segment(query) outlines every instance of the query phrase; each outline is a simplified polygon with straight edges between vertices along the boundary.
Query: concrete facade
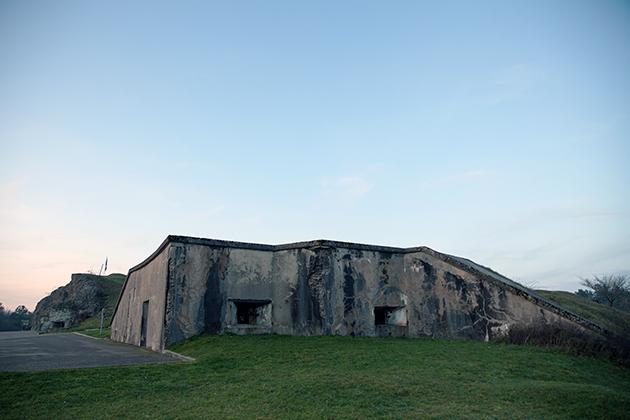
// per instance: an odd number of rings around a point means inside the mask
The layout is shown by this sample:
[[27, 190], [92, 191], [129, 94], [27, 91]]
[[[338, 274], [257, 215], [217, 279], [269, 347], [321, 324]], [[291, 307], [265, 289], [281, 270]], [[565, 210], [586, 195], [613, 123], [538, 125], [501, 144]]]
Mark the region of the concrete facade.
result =
[[271, 333], [301, 335], [329, 334], [388, 337], [403, 336], [488, 340], [505, 332], [512, 324], [545, 322], [566, 323], [598, 333], [605, 332], [602, 328], [548, 301], [495, 272], [465, 259], [442, 254], [425, 247], [406, 249], [337, 242], [323, 240], [275, 246], [176, 236], [169, 236], [149, 258], [129, 271], [112, 320], [111, 339], [162, 351], [166, 347], [198, 334], [232, 332], [239, 334]]

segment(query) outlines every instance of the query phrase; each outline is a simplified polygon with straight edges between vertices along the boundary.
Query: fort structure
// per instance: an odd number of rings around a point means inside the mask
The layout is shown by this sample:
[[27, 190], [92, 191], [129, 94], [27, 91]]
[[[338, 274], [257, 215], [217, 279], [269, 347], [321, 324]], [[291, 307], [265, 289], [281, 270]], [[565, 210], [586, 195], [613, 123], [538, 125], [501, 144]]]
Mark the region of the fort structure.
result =
[[239, 334], [273, 333], [299, 335], [328, 334], [385, 337], [424, 337], [487, 340], [505, 333], [513, 324], [560, 323], [597, 334], [607, 333], [603, 328], [545, 299], [494, 271], [466, 259], [440, 253], [426, 247], [399, 248], [321, 240], [280, 245], [266, 245], [170, 235], [150, 257], [130, 270], [120, 295], [111, 324], [111, 339], [160, 351], [189, 337], [203, 333], [217, 334], [228, 332]]

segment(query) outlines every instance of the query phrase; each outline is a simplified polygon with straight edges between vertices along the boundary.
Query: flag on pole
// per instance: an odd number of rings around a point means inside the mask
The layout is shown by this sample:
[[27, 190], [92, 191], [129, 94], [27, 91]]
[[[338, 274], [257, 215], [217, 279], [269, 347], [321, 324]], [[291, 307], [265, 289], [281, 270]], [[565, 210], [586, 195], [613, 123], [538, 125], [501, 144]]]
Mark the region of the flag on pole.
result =
[[107, 267], [108, 257], [106, 257], [105, 265], [104, 268], [104, 272], [108, 271], [107, 270]]

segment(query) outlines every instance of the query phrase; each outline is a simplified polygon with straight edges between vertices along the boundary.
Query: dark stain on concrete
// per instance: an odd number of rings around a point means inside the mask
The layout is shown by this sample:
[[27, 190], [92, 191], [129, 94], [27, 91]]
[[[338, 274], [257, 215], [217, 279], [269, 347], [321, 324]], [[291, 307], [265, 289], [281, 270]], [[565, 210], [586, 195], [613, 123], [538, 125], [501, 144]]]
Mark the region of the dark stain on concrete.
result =
[[355, 280], [353, 276], [353, 271], [352, 267], [350, 263], [344, 263], [343, 269], [344, 277], [343, 284], [344, 300], [344, 315], [348, 315], [353, 310], [355, 295], [354, 284], [355, 286]]
[[422, 266], [424, 275], [424, 279], [425, 287], [430, 286], [435, 286], [436, 280], [437, 282], [437, 273], [436, 273], [434, 268], [429, 263], [422, 260], [418, 260], [418, 261]]
[[324, 277], [323, 264], [316, 254], [311, 256], [309, 251], [301, 252], [297, 253], [298, 267], [298, 283], [291, 293], [291, 311], [294, 330], [299, 333], [313, 334], [321, 331], [322, 325], [322, 319], [320, 309], [320, 302], [318, 297]]
[[221, 318], [222, 308], [226, 303], [221, 289], [221, 285], [227, 272], [227, 267], [229, 263], [230, 252], [230, 248], [225, 248], [220, 251], [218, 260], [213, 262], [210, 267], [208, 276], [206, 282], [206, 292], [204, 296], [204, 332], [211, 334], [219, 334], [221, 331]]

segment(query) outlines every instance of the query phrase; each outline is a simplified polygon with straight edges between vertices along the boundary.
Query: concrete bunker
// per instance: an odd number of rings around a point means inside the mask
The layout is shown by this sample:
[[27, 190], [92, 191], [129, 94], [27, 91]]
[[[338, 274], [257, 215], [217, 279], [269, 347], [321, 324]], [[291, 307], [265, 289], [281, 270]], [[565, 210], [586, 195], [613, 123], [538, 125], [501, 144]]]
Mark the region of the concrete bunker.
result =
[[266, 245], [170, 235], [152, 255], [129, 271], [112, 319], [111, 339], [163, 351], [166, 347], [198, 334], [232, 332], [238, 334], [270, 333], [300, 335], [348, 335], [352, 336], [457, 338], [484, 341], [503, 333], [514, 323], [564, 323], [599, 334], [607, 333], [603, 328], [542, 298], [500, 274], [464, 258], [443, 254], [426, 247], [400, 248], [322, 240], [280, 245]]

